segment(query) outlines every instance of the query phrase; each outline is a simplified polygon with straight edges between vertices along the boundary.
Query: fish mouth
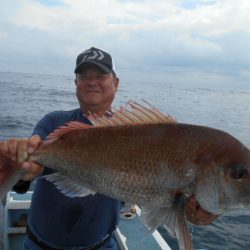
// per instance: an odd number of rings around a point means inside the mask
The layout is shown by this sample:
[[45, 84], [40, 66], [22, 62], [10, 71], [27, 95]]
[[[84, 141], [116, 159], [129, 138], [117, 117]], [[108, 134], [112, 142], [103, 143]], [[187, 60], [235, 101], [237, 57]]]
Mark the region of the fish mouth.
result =
[[195, 196], [191, 196], [186, 202], [185, 207], [187, 220], [193, 224], [198, 225], [207, 225], [212, 223], [219, 215], [211, 213], [202, 208]]

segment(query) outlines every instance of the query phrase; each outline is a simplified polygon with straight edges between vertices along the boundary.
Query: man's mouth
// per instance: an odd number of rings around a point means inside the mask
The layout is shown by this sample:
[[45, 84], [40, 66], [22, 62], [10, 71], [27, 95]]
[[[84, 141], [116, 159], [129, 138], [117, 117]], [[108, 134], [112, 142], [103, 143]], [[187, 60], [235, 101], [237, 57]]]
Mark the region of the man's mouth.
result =
[[89, 94], [96, 93], [100, 93], [100, 91], [96, 90], [90, 90], [86, 92]]

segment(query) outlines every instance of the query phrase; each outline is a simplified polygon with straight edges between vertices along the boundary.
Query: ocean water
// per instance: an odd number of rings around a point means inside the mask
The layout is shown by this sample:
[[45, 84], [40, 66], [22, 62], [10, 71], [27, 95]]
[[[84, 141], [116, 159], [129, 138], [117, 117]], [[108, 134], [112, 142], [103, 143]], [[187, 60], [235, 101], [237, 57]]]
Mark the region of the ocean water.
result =
[[[224, 89], [221, 86], [215, 89], [211, 89], [207, 86], [203, 88], [196, 88], [187, 86], [183, 87], [163, 82], [158, 84], [141, 82], [123, 82], [122, 78], [117, 97], [113, 105], [117, 108], [130, 100], [140, 101], [142, 98], [148, 101], [165, 113], [169, 113], [180, 122], [214, 127], [226, 131], [239, 139], [250, 148], [250, 90]], [[56, 110], [69, 110], [77, 107], [78, 103], [75, 94], [74, 76], [58, 76], [4, 72], [0, 72], [0, 140], [7, 139], [13, 137], [26, 137], [30, 136], [35, 125], [46, 113]], [[208, 226], [191, 226], [194, 245], [196, 249], [216, 250], [245, 250], [250, 249], [250, 211], [243, 211], [224, 215]], [[178, 249], [175, 239], [169, 238], [165, 230], [159, 229], [173, 249]]]

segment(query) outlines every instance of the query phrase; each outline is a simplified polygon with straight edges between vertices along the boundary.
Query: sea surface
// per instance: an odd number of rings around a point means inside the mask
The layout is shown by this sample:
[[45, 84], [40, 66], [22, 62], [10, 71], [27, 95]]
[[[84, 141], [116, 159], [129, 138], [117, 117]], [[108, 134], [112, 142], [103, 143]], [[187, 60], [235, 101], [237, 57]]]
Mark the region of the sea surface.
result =
[[[117, 97], [115, 101], [114, 106], [118, 108], [130, 100], [134, 100], [139, 101], [143, 98], [165, 113], [170, 114], [180, 122], [194, 124], [203, 125], [221, 129], [235, 136], [250, 148], [250, 89], [239, 90], [236, 85], [234, 89], [227, 89], [223, 88], [223, 84], [214, 90], [208, 86], [201, 88], [175, 86], [174, 84], [164, 82], [160, 83], [130, 82], [126, 82], [121, 79]], [[26, 137], [30, 136], [35, 125], [47, 112], [58, 110], [69, 110], [78, 107], [78, 103], [75, 94], [74, 76], [61, 76], [17, 73], [9, 72], [0, 72], [0, 140], [8, 139], [12, 137]], [[196, 249], [216, 250], [250, 250], [250, 211], [241, 211], [232, 213], [222, 216], [216, 220], [209, 226], [189, 226], [192, 232], [194, 245]], [[173, 249], [178, 249], [176, 241], [168, 237], [165, 229], [159, 229]]]

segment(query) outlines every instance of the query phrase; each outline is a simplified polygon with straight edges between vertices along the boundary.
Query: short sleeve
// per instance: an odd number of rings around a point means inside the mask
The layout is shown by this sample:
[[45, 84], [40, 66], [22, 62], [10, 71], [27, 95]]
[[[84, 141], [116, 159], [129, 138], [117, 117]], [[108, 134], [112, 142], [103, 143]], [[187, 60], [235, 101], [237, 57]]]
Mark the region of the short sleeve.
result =
[[51, 112], [46, 115], [39, 121], [35, 127], [32, 135], [38, 135], [40, 136], [42, 140], [44, 140], [48, 134], [52, 132], [56, 127], [56, 117], [55, 119], [56, 114], [55, 112]]

